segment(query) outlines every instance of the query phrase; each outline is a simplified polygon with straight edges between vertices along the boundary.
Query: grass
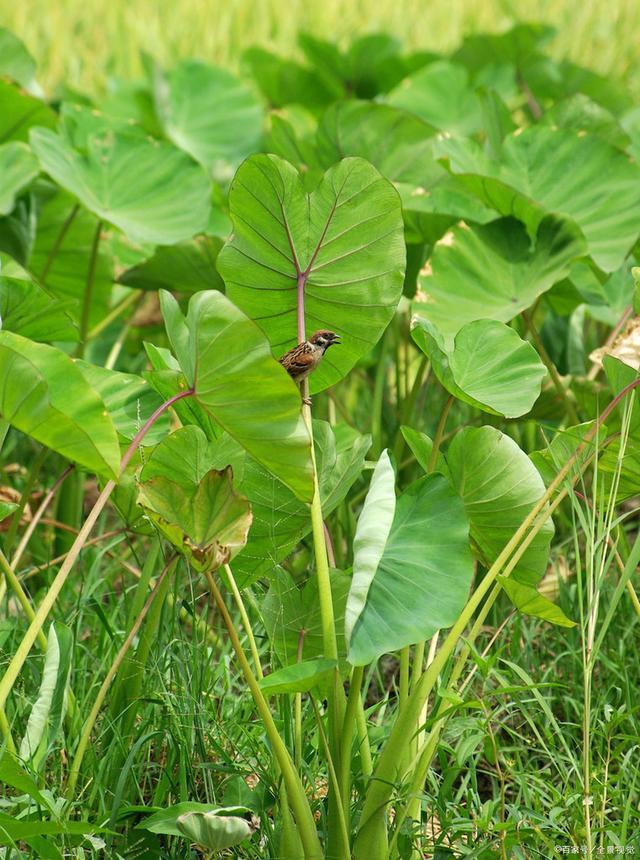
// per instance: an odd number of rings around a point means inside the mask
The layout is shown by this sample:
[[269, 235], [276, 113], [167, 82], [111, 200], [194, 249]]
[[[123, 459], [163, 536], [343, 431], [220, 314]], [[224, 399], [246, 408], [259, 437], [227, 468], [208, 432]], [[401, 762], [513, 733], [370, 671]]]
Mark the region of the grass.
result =
[[640, 30], [640, 5], [633, 0], [510, 0], [402, 0], [324, 0], [321, 4], [302, 0], [227, 0], [223, 3], [204, 0], [181, 0], [175, 3], [158, 3], [153, 0], [117, 0], [109, 5], [94, 0], [24, 0], [20, 3], [4, 3], [0, 9], [0, 22], [24, 40], [38, 62], [41, 82], [51, 92], [62, 83], [88, 91], [105, 86], [110, 75], [135, 77], [141, 74], [140, 51], [148, 52], [167, 65], [182, 57], [198, 57], [237, 68], [243, 49], [257, 43], [286, 55], [295, 54], [298, 30], [308, 30], [318, 36], [344, 42], [363, 32], [384, 31], [398, 36], [409, 50], [419, 48], [442, 52], [452, 50], [467, 33], [504, 30], [517, 20], [534, 20], [551, 24], [559, 30], [551, 51], [557, 56], [566, 56], [599, 72], [626, 79], [636, 92], [640, 92], [640, 75], [637, 69], [637, 35]]
[[[512, 612], [503, 604], [495, 608], [478, 646], [481, 653], [508, 615], [497, 643], [485, 657], [476, 654], [474, 675], [465, 695], [466, 705], [449, 722], [422, 798], [430, 815], [429, 836], [445, 850], [449, 844], [475, 858], [545, 858], [553, 856], [557, 846], [585, 845], [583, 776], [585, 691], [582, 624], [570, 629], [557, 628]], [[148, 659], [133, 735], [128, 738], [105, 711], [86, 756], [84, 780], [76, 799], [78, 812], [107, 822], [118, 833], [106, 839], [110, 858], [157, 857], [148, 836], [136, 829], [123, 830], [135, 804], [165, 805], [187, 799], [221, 805], [240, 803], [254, 806], [262, 825], [263, 843], [235, 849], [237, 858], [280, 857], [277, 840], [270, 827], [270, 810], [278, 789], [270, 766], [262, 728], [250, 699], [243, 694], [230, 646], [209, 606], [202, 580], [181, 563], [171, 586], [174, 600], [165, 605]], [[637, 648], [638, 620], [629, 601], [622, 599], [595, 655], [590, 693], [590, 733], [592, 845], [640, 847], [640, 812], [636, 803], [640, 774], [637, 690], [640, 686], [640, 663], [631, 657]], [[79, 712], [85, 715], [121, 642], [135, 588], [120, 562], [141, 563], [127, 537], [121, 536], [100, 547], [87, 549], [73, 585], [67, 585], [60, 605], [78, 643], [73, 678]], [[555, 550], [555, 568], [569, 567], [573, 574], [561, 588], [560, 605], [572, 616], [583, 598], [589, 558], [600, 535], [593, 533], [574, 550], [570, 538]], [[302, 758], [309, 781], [321, 796], [323, 787], [312, 711], [305, 704]], [[370, 716], [381, 738], [386, 732], [386, 713], [397, 692], [395, 684], [375, 673], [372, 681], [381, 700], [371, 707]], [[15, 720], [23, 720], [37, 686], [42, 657], [33, 656], [21, 680]], [[55, 756], [50, 758], [44, 782], [50, 786], [62, 785], [66, 763]], [[602, 617], [616, 592], [612, 570], [599, 583]], [[220, 637], [214, 647], [189, 619], [209, 617]], [[270, 660], [264, 631], [252, 610], [263, 666]], [[184, 858], [184, 842], [170, 839], [164, 858]], [[8, 631], [2, 647], [10, 654], [19, 640], [21, 624]], [[292, 713], [281, 711], [285, 738], [290, 730]], [[35, 546], [34, 561], [46, 557], [46, 545]], [[256, 604], [264, 601], [263, 585], [257, 584]], [[187, 623], [178, 618], [179, 607], [187, 609]], [[105, 533], [115, 524], [104, 521]], [[107, 547], [118, 554], [109, 559]], [[355, 772], [356, 786], [363, 777]]]

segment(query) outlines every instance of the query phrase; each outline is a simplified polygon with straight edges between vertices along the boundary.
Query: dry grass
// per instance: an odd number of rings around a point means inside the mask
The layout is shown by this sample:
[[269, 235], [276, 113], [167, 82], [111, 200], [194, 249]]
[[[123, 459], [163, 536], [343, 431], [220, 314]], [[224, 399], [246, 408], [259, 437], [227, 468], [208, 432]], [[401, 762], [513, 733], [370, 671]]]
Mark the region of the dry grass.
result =
[[147, 51], [166, 64], [182, 56], [195, 56], [236, 67], [243, 48], [258, 43], [289, 55], [295, 53], [296, 34], [301, 28], [341, 42], [363, 32], [384, 31], [400, 36], [408, 47], [445, 51], [454, 47], [467, 32], [505, 30], [515, 19], [545, 21], [559, 29], [553, 48], [556, 55], [568, 56], [606, 74], [628, 77], [635, 90], [640, 90], [640, 75], [636, 69], [636, 49], [640, 28], [640, 5], [634, 0], [461, 0], [328, 0], [316, 3], [305, 0], [183, 0], [171, 3], [154, 0], [38, 0], [0, 0], [0, 23], [14, 30], [27, 44], [39, 63], [41, 81], [50, 92], [62, 81], [87, 91], [104, 85], [110, 74], [132, 77], [140, 74], [140, 50]]

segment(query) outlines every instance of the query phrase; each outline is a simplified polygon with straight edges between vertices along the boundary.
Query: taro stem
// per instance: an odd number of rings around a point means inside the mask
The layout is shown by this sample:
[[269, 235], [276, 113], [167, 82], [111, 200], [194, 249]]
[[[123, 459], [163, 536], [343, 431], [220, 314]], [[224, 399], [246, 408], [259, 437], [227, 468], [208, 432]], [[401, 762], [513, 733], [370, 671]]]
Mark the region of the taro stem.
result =
[[83, 301], [80, 324], [79, 343], [75, 354], [82, 359], [86, 346], [89, 324], [91, 305], [96, 271], [97, 267], [99, 246], [103, 224], [101, 220], [97, 221], [92, 244]]
[[[337, 659], [338, 653], [328, 556], [313, 439], [311, 409], [308, 403], [308, 383], [304, 381], [302, 393], [306, 402], [303, 408], [303, 418], [307, 427], [311, 443], [311, 456], [313, 473], [314, 491], [311, 509], [311, 518], [324, 655], [327, 659]], [[306, 267], [301, 267], [284, 207], [280, 205], [296, 278], [297, 316], [297, 343], [303, 343], [306, 339], [305, 310], [305, 290], [307, 282], [335, 211], [335, 204], [328, 217], [322, 233]], [[341, 773], [340, 752], [340, 732], [344, 715], [345, 701], [339, 673], [338, 668], [334, 673], [333, 686], [329, 698], [329, 750], [334, 762], [327, 762], [334, 765], [337, 772]], [[341, 857], [345, 849], [341, 842], [340, 816], [343, 812], [338, 798], [333, 790], [329, 795], [328, 858]]]

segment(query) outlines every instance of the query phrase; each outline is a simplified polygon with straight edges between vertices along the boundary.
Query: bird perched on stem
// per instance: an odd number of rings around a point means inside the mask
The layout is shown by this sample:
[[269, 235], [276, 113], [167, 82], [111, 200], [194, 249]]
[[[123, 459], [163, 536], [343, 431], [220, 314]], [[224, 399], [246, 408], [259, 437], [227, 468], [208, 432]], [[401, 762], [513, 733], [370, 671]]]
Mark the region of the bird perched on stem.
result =
[[[313, 370], [314, 371], [319, 364], [328, 348], [334, 344], [340, 344], [340, 336], [330, 330], [319, 330], [310, 336], [307, 340], [291, 349], [278, 360], [296, 383], [300, 386]], [[309, 403], [308, 398], [305, 398], [305, 402]]]

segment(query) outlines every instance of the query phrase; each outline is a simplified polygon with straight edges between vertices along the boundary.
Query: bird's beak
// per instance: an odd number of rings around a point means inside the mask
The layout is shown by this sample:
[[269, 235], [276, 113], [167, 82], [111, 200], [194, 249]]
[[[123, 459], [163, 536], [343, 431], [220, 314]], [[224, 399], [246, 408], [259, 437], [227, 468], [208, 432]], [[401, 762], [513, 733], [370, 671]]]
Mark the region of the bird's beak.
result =
[[341, 336], [336, 334], [333, 339], [332, 342], [332, 343], [336, 344], [340, 344], [341, 342]]

